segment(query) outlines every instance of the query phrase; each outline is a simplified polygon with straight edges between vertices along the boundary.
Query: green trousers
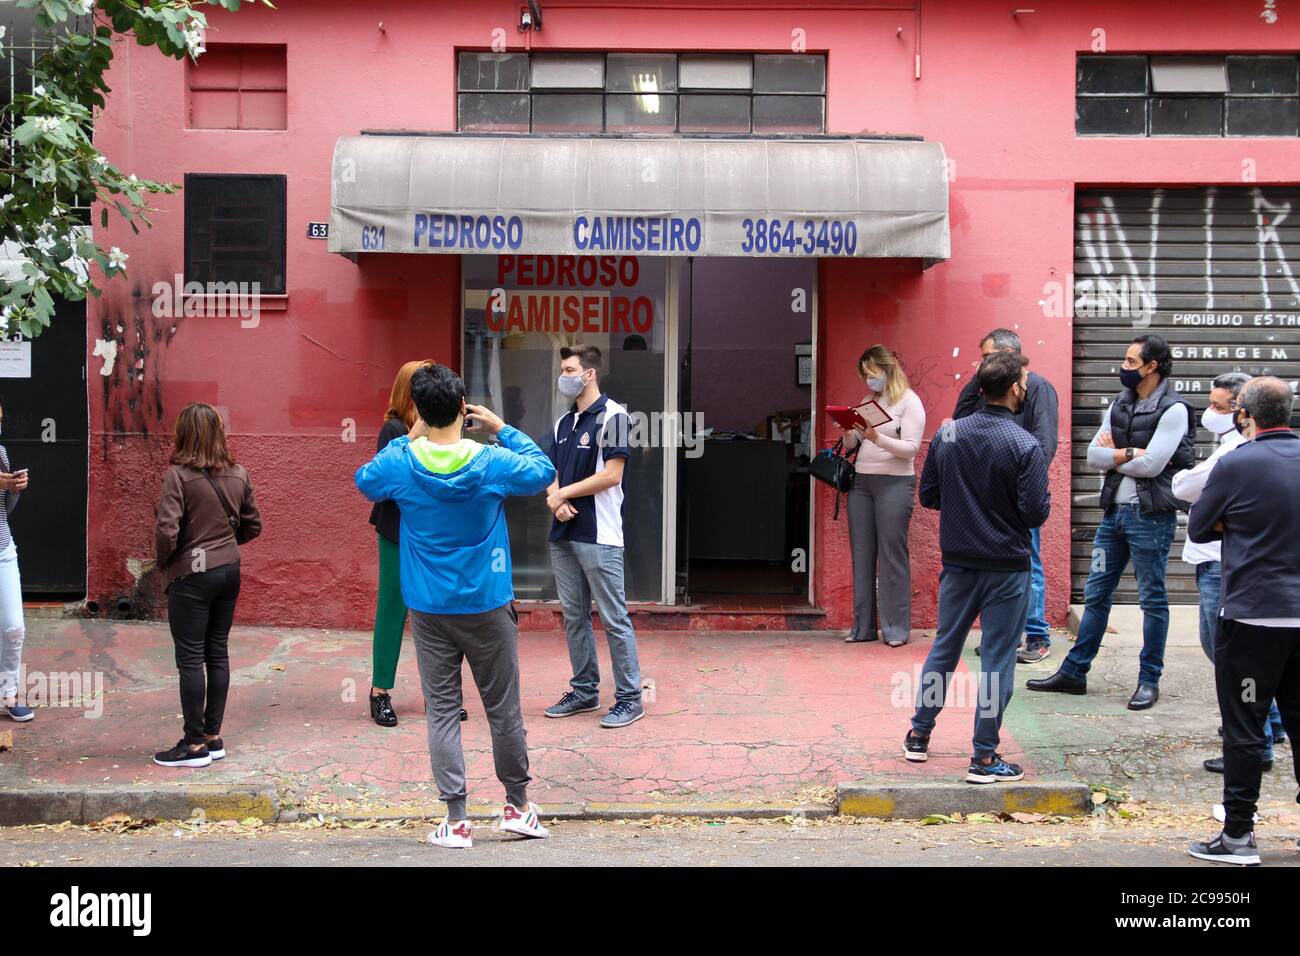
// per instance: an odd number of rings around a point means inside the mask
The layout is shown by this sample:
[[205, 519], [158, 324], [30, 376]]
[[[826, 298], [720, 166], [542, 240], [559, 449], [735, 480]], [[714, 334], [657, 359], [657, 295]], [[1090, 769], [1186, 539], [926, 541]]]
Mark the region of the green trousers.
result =
[[400, 585], [400, 562], [398, 545], [377, 534], [379, 553], [379, 578], [373, 642], [373, 667], [372, 686], [389, 690], [394, 687], [397, 667], [408, 610], [404, 603]]

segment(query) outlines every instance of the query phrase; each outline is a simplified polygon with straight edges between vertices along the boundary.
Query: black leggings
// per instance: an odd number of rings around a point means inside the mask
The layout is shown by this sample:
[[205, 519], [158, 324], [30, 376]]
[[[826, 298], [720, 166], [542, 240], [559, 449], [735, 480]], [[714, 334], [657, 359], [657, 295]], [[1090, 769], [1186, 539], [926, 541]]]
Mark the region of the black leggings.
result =
[[181, 705], [184, 718], [184, 742], [188, 744], [204, 743], [206, 734], [220, 735], [229, 685], [228, 640], [240, 587], [240, 566], [238, 561], [212, 569], [192, 574], [173, 582], [168, 593], [169, 624], [175, 647], [176, 664], [179, 672]]

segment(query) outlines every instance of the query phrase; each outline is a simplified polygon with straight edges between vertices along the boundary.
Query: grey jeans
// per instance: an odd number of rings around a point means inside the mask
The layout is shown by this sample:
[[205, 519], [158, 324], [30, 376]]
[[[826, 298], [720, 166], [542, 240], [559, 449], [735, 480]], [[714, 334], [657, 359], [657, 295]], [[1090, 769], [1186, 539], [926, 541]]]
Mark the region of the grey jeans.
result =
[[908, 535], [914, 500], [915, 476], [864, 474], [858, 473], [848, 497], [848, 517], [854, 581], [854, 639], [869, 640], [875, 637], [878, 622], [886, 642], [907, 642], [911, 625], [911, 579]]
[[510, 602], [493, 610], [477, 614], [439, 615], [411, 610], [413, 639], [425, 702], [428, 740], [433, 777], [452, 821], [466, 818], [466, 795], [465, 768], [459, 716], [462, 705], [462, 660], [467, 660], [486, 713], [490, 731], [496, 774], [506, 791], [506, 800], [519, 808], [527, 805], [528, 763], [526, 732], [521, 714], [517, 616]]
[[594, 701], [598, 698], [600, 678], [591, 610], [594, 601], [607, 637], [615, 680], [616, 700], [639, 704], [641, 700], [641, 678], [635, 635], [626, 606], [624, 586], [624, 548], [583, 542], [551, 541], [550, 555], [562, 609], [573, 676], [571, 682], [572, 691], [585, 700]]

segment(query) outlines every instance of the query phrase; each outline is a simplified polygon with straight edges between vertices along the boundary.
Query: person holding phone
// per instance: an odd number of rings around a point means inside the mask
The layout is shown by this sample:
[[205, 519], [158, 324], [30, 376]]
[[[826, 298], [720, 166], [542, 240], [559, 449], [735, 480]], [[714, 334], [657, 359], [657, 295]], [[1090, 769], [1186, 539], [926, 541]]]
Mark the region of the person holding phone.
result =
[[[380, 726], [393, 727], [399, 723], [391, 699], [408, 613], [402, 596], [399, 557], [400, 511], [395, 501], [385, 500], [374, 503], [369, 521], [375, 528], [378, 545], [378, 588], [372, 646], [372, 678], [369, 700], [369, 716]], [[394, 439], [405, 436], [413, 440], [424, 432], [411, 393], [411, 380], [417, 369], [434, 367], [433, 360], [414, 360], [406, 363], [400, 368], [392, 386], [384, 423], [378, 435], [376, 453], [382, 452]], [[459, 719], [466, 720], [469, 714], [462, 708]]]
[[[10, 533], [7, 516], [15, 509], [20, 494], [28, 485], [28, 469], [12, 471], [6, 449], [0, 444], [0, 525], [0, 712], [11, 719], [22, 722], [30, 721], [35, 716], [32, 709], [18, 702], [19, 678], [21, 670], [21, 658], [25, 635], [21, 582], [16, 547]], [[0, 408], [0, 423], [3, 423], [3, 408]]]
[[896, 357], [887, 347], [877, 344], [864, 351], [858, 361], [858, 375], [869, 390], [862, 402], [875, 401], [890, 415], [890, 420], [878, 428], [868, 425], [844, 430], [845, 452], [857, 449], [854, 484], [847, 501], [854, 584], [854, 625], [844, 638], [849, 643], [878, 640], [877, 623], [887, 645], [895, 648], [908, 642], [911, 623], [911, 577], [908, 539], [916, 485], [914, 460], [918, 452], [926, 420], [925, 410]]

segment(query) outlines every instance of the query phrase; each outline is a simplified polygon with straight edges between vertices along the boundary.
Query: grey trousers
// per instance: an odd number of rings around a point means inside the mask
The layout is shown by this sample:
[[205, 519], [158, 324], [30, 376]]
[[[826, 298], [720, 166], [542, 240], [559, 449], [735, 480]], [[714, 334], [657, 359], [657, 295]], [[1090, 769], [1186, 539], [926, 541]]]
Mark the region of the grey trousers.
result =
[[466, 818], [466, 781], [459, 715], [462, 705], [462, 661], [466, 659], [487, 714], [496, 773], [510, 803], [520, 808], [527, 804], [528, 762], [526, 731], [521, 714], [517, 616], [510, 602], [488, 612], [460, 615], [430, 614], [411, 609], [413, 639], [425, 702], [428, 740], [433, 777], [452, 821]]
[[876, 637], [877, 621], [885, 641], [904, 642], [908, 640], [911, 623], [911, 580], [908, 535], [914, 500], [915, 476], [857, 474], [848, 497], [848, 518], [854, 580], [854, 639], [870, 640]]

